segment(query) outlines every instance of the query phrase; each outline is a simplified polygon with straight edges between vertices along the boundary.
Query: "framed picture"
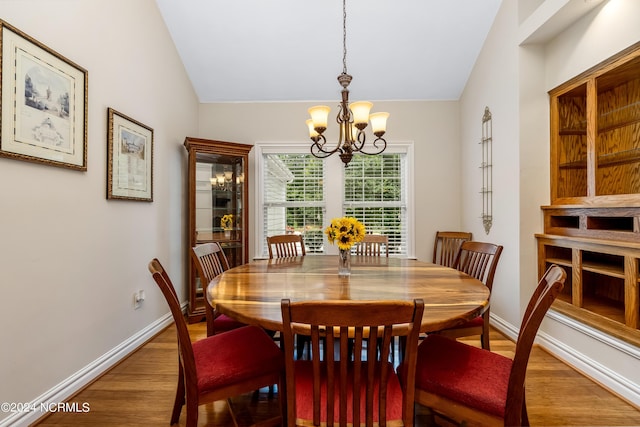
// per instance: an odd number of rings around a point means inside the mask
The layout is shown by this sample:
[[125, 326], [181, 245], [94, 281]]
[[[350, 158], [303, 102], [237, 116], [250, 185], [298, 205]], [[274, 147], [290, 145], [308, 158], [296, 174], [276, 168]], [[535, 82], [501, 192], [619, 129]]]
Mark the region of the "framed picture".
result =
[[57, 166], [83, 171], [87, 171], [87, 104], [88, 74], [86, 70], [15, 28], [0, 20], [0, 97], [1, 101], [0, 156]]
[[108, 174], [107, 199], [118, 199], [148, 201], [153, 201], [153, 129], [108, 107]]

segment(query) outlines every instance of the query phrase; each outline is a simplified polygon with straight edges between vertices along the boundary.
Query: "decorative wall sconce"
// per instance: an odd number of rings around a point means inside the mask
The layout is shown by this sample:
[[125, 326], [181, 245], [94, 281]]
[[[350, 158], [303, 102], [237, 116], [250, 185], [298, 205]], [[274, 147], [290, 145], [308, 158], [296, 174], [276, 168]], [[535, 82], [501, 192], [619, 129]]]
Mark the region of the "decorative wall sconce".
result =
[[492, 115], [488, 107], [485, 107], [484, 113], [482, 117], [482, 137], [480, 142], [482, 149], [482, 162], [480, 167], [482, 171], [482, 186], [481, 190], [483, 207], [481, 216], [486, 235], [488, 234], [492, 225]]

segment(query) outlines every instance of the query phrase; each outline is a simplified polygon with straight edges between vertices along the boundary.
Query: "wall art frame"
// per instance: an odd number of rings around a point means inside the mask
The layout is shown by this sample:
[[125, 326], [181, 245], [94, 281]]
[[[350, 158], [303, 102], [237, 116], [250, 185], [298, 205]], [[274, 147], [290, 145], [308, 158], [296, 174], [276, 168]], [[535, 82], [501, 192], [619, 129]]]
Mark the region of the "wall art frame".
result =
[[72, 61], [4, 21], [0, 20], [0, 156], [83, 171], [87, 171], [88, 72]]
[[108, 108], [107, 112], [108, 124], [107, 199], [114, 199], [131, 200], [153, 202], [153, 129], [119, 112], [112, 108]]

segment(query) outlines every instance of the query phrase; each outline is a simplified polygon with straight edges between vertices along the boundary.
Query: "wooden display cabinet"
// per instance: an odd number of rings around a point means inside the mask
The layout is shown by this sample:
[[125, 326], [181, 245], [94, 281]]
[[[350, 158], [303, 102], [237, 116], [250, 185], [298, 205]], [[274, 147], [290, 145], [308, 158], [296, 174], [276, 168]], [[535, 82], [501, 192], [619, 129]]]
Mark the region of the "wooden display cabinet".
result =
[[201, 283], [190, 255], [191, 248], [199, 244], [210, 242], [220, 242], [231, 267], [246, 263], [248, 259], [248, 154], [253, 146], [244, 144], [187, 137], [183, 143], [188, 152], [188, 226], [189, 244], [187, 248], [189, 264], [188, 272], [189, 296], [188, 319], [192, 322], [204, 320], [206, 302], [203, 289], [208, 285]]
[[538, 268], [540, 278], [550, 263], [562, 264], [569, 272], [563, 295], [553, 304], [555, 309], [617, 337], [638, 345], [640, 341], [639, 318], [640, 308], [639, 286], [640, 232], [640, 43], [637, 43], [549, 92], [550, 100], [551, 150], [551, 205], [542, 207], [544, 218], [544, 234], [536, 235], [538, 242]]

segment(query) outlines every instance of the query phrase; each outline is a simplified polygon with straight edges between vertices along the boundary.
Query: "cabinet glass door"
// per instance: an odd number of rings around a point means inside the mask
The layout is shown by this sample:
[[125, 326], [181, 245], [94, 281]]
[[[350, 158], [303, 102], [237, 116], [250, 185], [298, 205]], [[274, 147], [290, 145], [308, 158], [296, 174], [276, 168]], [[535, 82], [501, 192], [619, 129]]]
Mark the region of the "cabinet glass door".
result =
[[587, 143], [586, 112], [587, 108], [586, 91], [586, 83], [562, 95], [557, 97], [557, 134], [553, 136], [557, 139], [557, 197], [562, 198], [587, 196]]
[[215, 241], [221, 243], [231, 267], [245, 263], [244, 256], [243, 198], [244, 186], [244, 158], [240, 156], [232, 156], [198, 152], [196, 156], [195, 226], [196, 238], [196, 244]]

